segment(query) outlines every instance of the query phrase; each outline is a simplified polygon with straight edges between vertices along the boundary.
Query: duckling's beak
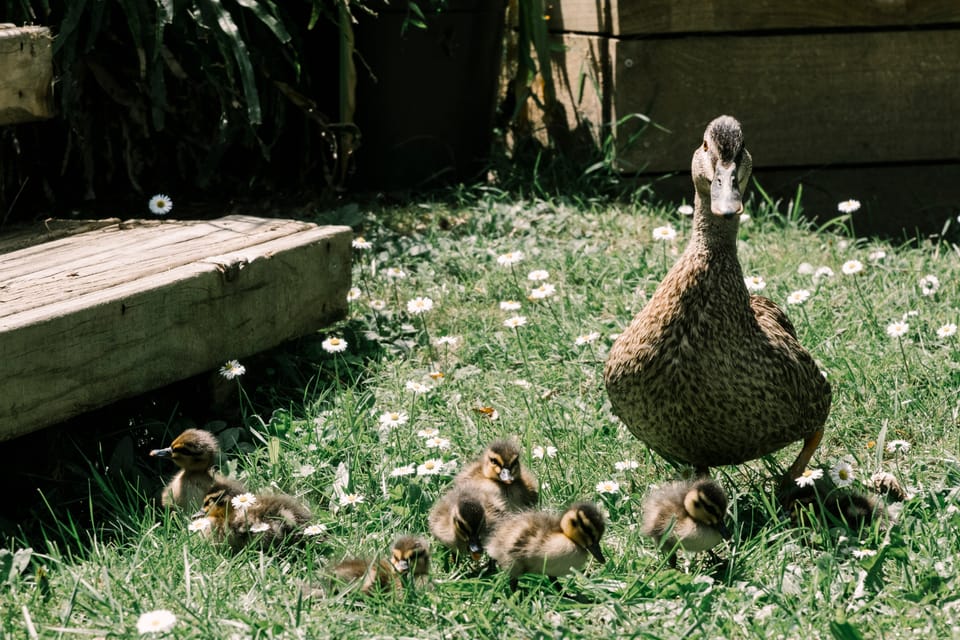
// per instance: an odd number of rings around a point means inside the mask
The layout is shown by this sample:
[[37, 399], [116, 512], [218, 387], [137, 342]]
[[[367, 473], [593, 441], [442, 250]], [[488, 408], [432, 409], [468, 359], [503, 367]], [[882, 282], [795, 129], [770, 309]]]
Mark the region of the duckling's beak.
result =
[[599, 542], [596, 542], [586, 548], [597, 561], [602, 564], [606, 562], [599, 545]]
[[737, 178], [738, 166], [736, 161], [727, 162], [719, 161], [715, 169], [714, 176], [711, 186], [711, 213], [729, 218], [742, 213], [743, 209], [743, 204]]
[[399, 559], [393, 559], [393, 565], [395, 569], [398, 573], [403, 573], [407, 571], [409, 567], [409, 564], [407, 560]]
[[724, 540], [728, 540], [731, 539], [732, 535], [730, 530], [723, 519], [721, 519], [717, 522], [716, 527], [718, 531]]
[[482, 556], [483, 550], [482, 546], [479, 541], [480, 540], [472, 539], [467, 542], [471, 557], [474, 561], [478, 561]]
[[166, 447], [168, 448], [152, 450], [149, 455], [152, 457], [160, 457], [164, 458], [171, 457], [173, 452], [171, 447]]
[[194, 519], [195, 519], [208, 516], [205, 510], [206, 509], [201, 509], [195, 513], [189, 518]]
[[510, 470], [506, 468], [502, 468], [499, 475], [499, 478], [501, 482], [508, 484], [512, 483], [514, 481], [514, 477]]

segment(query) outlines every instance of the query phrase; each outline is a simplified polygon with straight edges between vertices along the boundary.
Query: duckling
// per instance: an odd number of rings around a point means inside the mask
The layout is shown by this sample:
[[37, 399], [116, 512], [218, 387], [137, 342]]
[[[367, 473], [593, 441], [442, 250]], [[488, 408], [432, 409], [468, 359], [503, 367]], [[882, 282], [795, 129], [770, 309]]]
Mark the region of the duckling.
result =
[[814, 359], [798, 341], [795, 329], [783, 311], [771, 300], [748, 292], [737, 254], [738, 219], [743, 209], [741, 187], [747, 186], [753, 160], [745, 147], [740, 123], [730, 116], [720, 116], [707, 125], [702, 145], [693, 153], [692, 172], [695, 187], [693, 227], [689, 244], [646, 304], [612, 346], [604, 370], [605, 386], [614, 411], [634, 435], [670, 462], [692, 465], [704, 476], [710, 466], [739, 464], [777, 451], [798, 440], [804, 445], [781, 483], [785, 487], [802, 474], [822, 438], [831, 403], [831, 388]]
[[571, 505], [563, 514], [540, 511], [528, 511], [511, 514], [504, 518], [491, 533], [487, 548], [489, 554], [501, 568], [509, 572], [512, 588], [516, 589], [518, 577], [526, 572], [550, 576], [552, 581], [574, 569], [583, 568], [590, 554], [601, 564], [606, 561], [598, 544], [606, 528], [603, 516], [594, 504], [582, 502]]
[[502, 498], [507, 510], [512, 511], [535, 507], [539, 497], [538, 482], [536, 476], [521, 465], [519, 444], [511, 440], [497, 440], [488, 445], [480, 457], [470, 464], [455, 477], [453, 484], [471, 492], [487, 492], [495, 488]]
[[161, 495], [161, 505], [170, 508], [177, 507], [191, 513], [200, 508], [211, 486], [216, 482], [220, 482], [232, 485], [237, 494], [245, 492], [242, 484], [238, 481], [227, 478], [215, 472], [214, 465], [220, 450], [218, 441], [212, 433], [199, 429], [187, 429], [178, 436], [168, 448], [151, 450], [150, 456], [170, 459], [181, 469], [165, 487]]
[[471, 491], [471, 483], [456, 485], [437, 501], [429, 515], [429, 529], [437, 539], [457, 554], [469, 554], [475, 561], [480, 559], [491, 528], [503, 515], [506, 509], [505, 504], [498, 491], [484, 491], [481, 486]]
[[714, 480], [707, 478], [691, 481], [676, 481], [654, 488], [643, 501], [643, 513], [642, 534], [656, 541], [658, 545], [669, 552], [669, 562], [672, 567], [676, 566], [676, 550], [678, 546], [688, 551], [697, 552], [710, 550], [729, 535], [724, 520], [728, 502], [722, 487]]
[[828, 527], [842, 526], [855, 531], [872, 528], [875, 524], [880, 530], [887, 530], [893, 519], [885, 503], [878, 496], [855, 489], [837, 489], [824, 478], [820, 478], [811, 486], [798, 487], [787, 494], [789, 499], [787, 512], [794, 523], [805, 523], [810, 517], [821, 518]]
[[[209, 518], [211, 536], [218, 542], [226, 541], [233, 551], [237, 551], [253, 540], [257, 540], [263, 548], [271, 548], [284, 542], [300, 531], [313, 518], [310, 510], [296, 499], [286, 494], [272, 493], [251, 494], [238, 491], [236, 485], [217, 481], [212, 485], [204, 499], [203, 508], [193, 516]], [[249, 506], [238, 508], [234, 500], [239, 496]]]
[[390, 559], [371, 560], [356, 558], [345, 559], [333, 567], [330, 572], [330, 577], [340, 584], [360, 585], [359, 592], [365, 596], [377, 592], [402, 589], [401, 577], [410, 575], [415, 584], [423, 582], [429, 572], [430, 556], [429, 543], [421, 537], [408, 535], [399, 537], [392, 545]]

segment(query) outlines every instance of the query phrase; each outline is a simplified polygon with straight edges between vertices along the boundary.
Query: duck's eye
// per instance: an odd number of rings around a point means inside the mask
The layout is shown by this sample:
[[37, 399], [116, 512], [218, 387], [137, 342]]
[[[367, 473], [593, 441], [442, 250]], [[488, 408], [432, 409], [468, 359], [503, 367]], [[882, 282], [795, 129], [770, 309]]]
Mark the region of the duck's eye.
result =
[[703, 145], [703, 151], [708, 151], [708, 144], [706, 140], [704, 140]]

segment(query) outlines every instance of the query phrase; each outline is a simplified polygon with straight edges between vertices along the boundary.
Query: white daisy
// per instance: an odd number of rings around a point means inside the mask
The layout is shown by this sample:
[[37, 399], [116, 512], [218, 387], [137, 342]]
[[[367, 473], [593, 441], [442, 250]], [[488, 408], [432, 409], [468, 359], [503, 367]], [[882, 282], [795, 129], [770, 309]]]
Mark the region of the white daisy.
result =
[[920, 279], [919, 283], [922, 295], [927, 296], [933, 296], [938, 290], [940, 286], [940, 281], [934, 274], [927, 274]]
[[818, 282], [821, 280], [834, 277], [835, 274], [831, 268], [827, 266], [821, 266], [816, 269], [812, 275], [813, 282]]
[[807, 289], [802, 289], [791, 292], [787, 298], [787, 303], [791, 305], [798, 305], [802, 304], [807, 300], [808, 300], [811, 294]]
[[253, 494], [248, 492], [237, 495], [231, 498], [231, 504], [235, 510], [242, 512], [257, 502], [257, 497]]
[[532, 281], [540, 281], [545, 280], [549, 278], [549, 272], [545, 270], [534, 270], [529, 272], [527, 278]]
[[309, 537], [321, 535], [327, 531], [327, 527], [323, 524], [312, 524], [302, 530], [301, 535]]
[[748, 291], [755, 292], [761, 291], [766, 287], [766, 283], [762, 276], [755, 275], [744, 278], [744, 282]]
[[668, 225], [653, 228], [652, 236], [655, 241], [673, 241], [677, 236], [677, 231]]
[[849, 199], [841, 202], [837, 206], [838, 210], [842, 213], [852, 213], [860, 209], [861, 203], [857, 200], [853, 199]]
[[596, 489], [599, 493], [606, 494], [617, 494], [620, 490], [620, 486], [618, 482], [611, 480], [605, 480], [600, 482], [596, 484]]
[[440, 473], [444, 467], [443, 459], [429, 459], [417, 466], [417, 475], [435, 475]]
[[151, 633], [161, 633], [170, 631], [175, 625], [177, 621], [176, 615], [170, 611], [165, 609], [161, 609], [143, 613], [139, 617], [136, 624], [137, 631], [140, 635]]
[[361, 297], [362, 293], [360, 289], [356, 287], [351, 287], [348, 291], [346, 298], [348, 302], [352, 302], [357, 300]]
[[617, 461], [614, 466], [616, 470], [621, 472], [631, 470], [637, 469], [639, 467], [639, 463], [634, 460]]
[[381, 429], [386, 429], [400, 426], [407, 423], [409, 418], [407, 412], [393, 412], [389, 411], [381, 414], [378, 420]]
[[545, 283], [531, 290], [530, 297], [533, 299], [544, 299], [550, 297], [556, 293], [556, 287], [549, 283]]
[[527, 324], [527, 319], [523, 316], [512, 316], [503, 322], [503, 325], [508, 328], [512, 328], [515, 329], [519, 327]]
[[192, 532], [205, 532], [210, 530], [211, 526], [211, 520], [206, 517], [201, 517], [191, 521], [188, 526], [188, 530]]
[[896, 439], [888, 442], [885, 447], [888, 452], [895, 453], [906, 453], [911, 449], [911, 445], [908, 441], [900, 439]]
[[416, 465], [412, 464], [401, 466], [393, 469], [390, 473], [390, 477], [400, 477], [410, 475], [416, 473]]
[[439, 435], [439, 430], [435, 428], [431, 427], [420, 429], [417, 433], [418, 436], [422, 438], [433, 438]]
[[424, 394], [428, 392], [433, 388], [428, 385], [417, 381], [408, 381], [405, 386], [406, 390], [410, 391], [416, 395]]
[[499, 306], [502, 311], [518, 311], [521, 307], [521, 303], [517, 301], [511, 300], [508, 300], [499, 302]]
[[386, 269], [385, 274], [388, 278], [395, 279], [405, 279], [407, 276], [406, 272], [399, 268], [395, 267], [390, 267]]
[[236, 360], [229, 360], [220, 368], [219, 373], [226, 379], [230, 380], [242, 376], [245, 372], [245, 367]]
[[431, 298], [427, 297], [417, 297], [407, 302], [407, 311], [412, 314], [422, 314], [433, 309], [433, 302]]
[[354, 506], [362, 503], [365, 501], [363, 496], [361, 494], [353, 493], [345, 493], [340, 496], [339, 501], [340, 506]]
[[823, 477], [823, 470], [818, 468], [807, 468], [799, 477], [794, 480], [798, 487], [804, 487], [813, 486], [816, 480]]
[[515, 251], [514, 252], [510, 252], [498, 256], [497, 261], [500, 266], [510, 266], [521, 262], [524, 258], [523, 252], [519, 251]]
[[881, 261], [886, 258], [886, 252], [880, 248], [876, 250], [872, 251], [868, 254], [868, 260], [875, 263]]
[[844, 460], [836, 464], [830, 471], [830, 476], [836, 486], [841, 487], [849, 486], [854, 480], [854, 474], [852, 465]]
[[381, 311], [385, 309], [387, 305], [385, 301], [380, 299], [370, 300], [369, 307], [375, 311]]
[[450, 447], [450, 443], [449, 439], [443, 438], [438, 436], [434, 436], [425, 440], [425, 446], [428, 448], [436, 448], [442, 450], [448, 449]]
[[150, 211], [155, 215], [162, 216], [167, 214], [173, 209], [173, 202], [167, 195], [161, 194], [157, 194], [150, 198], [148, 205]]
[[322, 348], [329, 353], [336, 353], [345, 351], [348, 346], [348, 342], [338, 337], [330, 337], [321, 342]]
[[863, 559], [868, 557], [872, 557], [877, 555], [877, 551], [870, 549], [852, 549], [851, 554], [857, 559]]
[[906, 334], [909, 329], [909, 324], [903, 321], [894, 321], [886, 326], [886, 333], [893, 338], [899, 338]]
[[351, 241], [352, 248], [360, 250], [367, 250], [372, 248], [372, 243], [368, 241], [362, 236], [357, 236]]
[[533, 458], [540, 459], [547, 457], [552, 458], [557, 456], [557, 448], [553, 446], [541, 446], [537, 445], [531, 451], [531, 455]]
[[316, 467], [310, 464], [302, 464], [294, 473], [295, 476], [300, 477], [308, 477], [316, 472]]
[[693, 214], [694, 210], [692, 206], [687, 204], [683, 204], [685, 205], [680, 205], [677, 209], [678, 213], [682, 215], [689, 216]]
[[580, 346], [588, 344], [591, 344], [600, 338], [600, 333], [596, 332], [592, 332], [590, 333], [577, 336], [575, 340], [575, 345]]
[[845, 262], [844, 263], [841, 268], [842, 272], [846, 275], [853, 275], [859, 273], [863, 270], [864, 267], [861, 261], [854, 259], [852, 259]]
[[947, 323], [940, 326], [937, 330], [937, 336], [942, 339], [954, 336], [957, 332], [957, 325], [953, 323]]

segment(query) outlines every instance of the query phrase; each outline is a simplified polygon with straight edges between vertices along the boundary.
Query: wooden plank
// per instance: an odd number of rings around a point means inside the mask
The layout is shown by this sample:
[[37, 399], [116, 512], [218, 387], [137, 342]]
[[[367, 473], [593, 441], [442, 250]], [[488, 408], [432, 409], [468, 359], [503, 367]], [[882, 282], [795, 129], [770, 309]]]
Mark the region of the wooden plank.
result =
[[[262, 239], [255, 233], [248, 233], [246, 245], [218, 251], [207, 235], [164, 234], [170, 224], [148, 227], [173, 240], [167, 247], [173, 258], [169, 269], [154, 268], [136, 278], [119, 276], [98, 289], [90, 289], [75, 297], [65, 296], [44, 306], [32, 306], [0, 319], [0, 440], [12, 438], [77, 414], [215, 368], [230, 358], [241, 358], [320, 328], [346, 316], [346, 294], [350, 286], [351, 230], [347, 227], [322, 227], [296, 222], [302, 226], [298, 232], [279, 235], [269, 230]], [[124, 239], [124, 234], [103, 234], [101, 229], [74, 237], [75, 244], [111, 246]], [[206, 223], [185, 223], [186, 227], [205, 227], [215, 238], [229, 222], [250, 223], [249, 218], [232, 217]], [[194, 256], [196, 245], [208, 248], [205, 256], [185, 261], [174, 256], [181, 252]], [[62, 284], [73, 269], [66, 263], [58, 275]], [[117, 267], [117, 271], [135, 270], [136, 264]], [[31, 260], [33, 255], [22, 254], [19, 259]], [[131, 231], [142, 231], [144, 227], [132, 226]], [[269, 221], [281, 225], [295, 221]]]
[[3, 23], [0, 27], [0, 126], [49, 118], [53, 116], [53, 92], [52, 37], [49, 29], [45, 27], [17, 27]]
[[551, 30], [622, 36], [662, 34], [738, 32], [776, 30], [892, 27], [955, 24], [960, 23], [960, 4], [954, 0], [859, 0], [855, 2], [838, 2], [834, 0], [756, 0], [746, 3], [735, 0], [609, 0], [556, 0], [547, 11]]
[[944, 53], [960, 51], [960, 30], [945, 30], [898, 32], [761, 36], [749, 37], [719, 36], [642, 40], [611, 40], [612, 73], [615, 77], [613, 121], [633, 112], [645, 114], [671, 131], [666, 133], [650, 128], [630, 147], [625, 142], [638, 128], [633, 121], [617, 127], [617, 167], [623, 171], [665, 172], [688, 169], [692, 150], [699, 144], [706, 123], [723, 112], [742, 120], [750, 148], [768, 167], [827, 164], [859, 164], [898, 161], [955, 160], [960, 145], [960, 57]]

